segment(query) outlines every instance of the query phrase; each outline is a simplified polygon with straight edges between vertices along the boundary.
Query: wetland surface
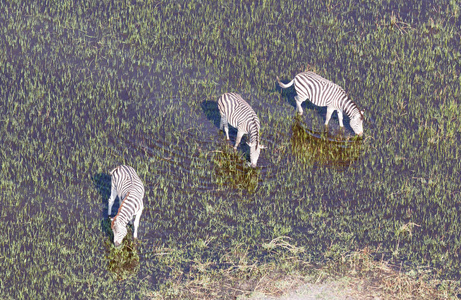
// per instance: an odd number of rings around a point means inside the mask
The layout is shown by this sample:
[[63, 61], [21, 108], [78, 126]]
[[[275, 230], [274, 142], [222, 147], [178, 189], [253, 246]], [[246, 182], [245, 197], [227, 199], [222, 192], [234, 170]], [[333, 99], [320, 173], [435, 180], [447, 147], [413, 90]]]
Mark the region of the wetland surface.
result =
[[[303, 263], [323, 264], [367, 247], [374, 249], [376, 257], [401, 265], [404, 272], [445, 280], [457, 288], [460, 284], [460, 202], [460, 123], [461, 57], [459, 4], [455, 1], [343, 1], [339, 3], [311, 1], [175, 1], [89, 1], [9, 1], [0, 3], [0, 177], [0, 292], [6, 299], [77, 298], [195, 298], [204, 290], [230, 299], [245, 292], [234, 288], [234, 282], [214, 283], [226, 273], [247, 281], [256, 275], [254, 266], [283, 264], [288, 272], [303, 272]], [[326, 109], [304, 102], [304, 116], [295, 117], [294, 88], [281, 90], [276, 83], [276, 75], [285, 83], [304, 70], [312, 70], [343, 87], [360, 108], [365, 110], [364, 139], [352, 139], [347, 117], [345, 131], [340, 134], [336, 112], [326, 133], [322, 132]], [[132, 165], [145, 183], [146, 191], [137, 247], [129, 235], [122, 250], [111, 248], [111, 229], [107, 220], [107, 200], [110, 194], [110, 170], [120, 164]], [[268, 147], [262, 152], [255, 170], [246, 167], [249, 149], [243, 142], [236, 153], [232, 150], [236, 132], [231, 130], [231, 143], [219, 131], [218, 97], [225, 92], [239, 92], [261, 119], [261, 142]]]

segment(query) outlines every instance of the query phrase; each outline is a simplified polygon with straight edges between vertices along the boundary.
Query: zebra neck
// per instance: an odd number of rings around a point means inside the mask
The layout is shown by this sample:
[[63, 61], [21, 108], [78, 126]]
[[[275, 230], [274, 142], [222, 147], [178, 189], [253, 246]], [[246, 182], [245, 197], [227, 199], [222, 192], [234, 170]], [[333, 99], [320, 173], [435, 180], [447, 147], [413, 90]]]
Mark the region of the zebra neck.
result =
[[254, 118], [252, 123], [251, 121], [249, 124], [248, 132], [249, 138], [250, 143], [255, 145], [258, 146], [259, 142], [259, 127], [257, 122]]
[[350, 118], [351, 118], [357, 114], [360, 114], [360, 111], [355, 103], [348, 97], [346, 97], [343, 102], [342, 109], [343, 112]]
[[126, 207], [124, 207], [125, 202], [130, 194], [130, 192], [128, 192], [123, 199], [120, 204], [118, 211], [116, 215], [113, 219], [112, 224], [113, 224], [116, 222], [120, 222], [125, 225], [128, 223], [129, 219], [128, 215], [129, 213]]
[[112, 224], [119, 223], [125, 226], [128, 224], [129, 220], [129, 219], [126, 214], [125, 214], [120, 210], [117, 215], [113, 218]]
[[256, 149], [259, 143], [259, 132], [255, 132], [257, 133], [250, 133], [249, 139], [251, 144], [256, 146]]

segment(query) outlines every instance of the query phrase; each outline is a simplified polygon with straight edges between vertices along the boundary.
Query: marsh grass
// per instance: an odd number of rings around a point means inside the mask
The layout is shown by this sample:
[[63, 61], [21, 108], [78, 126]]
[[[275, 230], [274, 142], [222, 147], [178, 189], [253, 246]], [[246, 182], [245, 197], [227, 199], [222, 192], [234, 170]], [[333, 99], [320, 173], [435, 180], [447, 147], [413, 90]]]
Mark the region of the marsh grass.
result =
[[227, 186], [239, 190], [246, 190], [251, 193], [257, 189], [259, 180], [259, 176], [260, 170], [252, 168], [248, 165], [247, 156], [245, 153], [238, 152], [226, 143], [222, 148], [214, 153], [213, 162], [215, 166], [215, 174], [214, 178], [216, 183], [221, 186]]
[[[369, 261], [398, 266], [399, 274], [421, 274], [415, 281], [436, 287], [442, 295], [455, 296], [460, 293], [460, 164], [461, 112], [459, 108], [461, 62], [459, 30], [459, 4], [454, 1], [351, 1], [338, 3], [307, 1], [91, 1], [82, 2], [9, 1], [0, 3], [0, 205], [0, 294], [6, 299], [197, 298], [230, 298], [268, 287], [285, 273], [300, 279], [315, 267], [327, 272], [330, 262], [342, 262], [351, 269], [347, 255], [370, 247]], [[289, 79], [307, 67], [343, 87], [371, 121], [364, 126], [364, 140], [350, 139], [322, 134], [324, 110], [305, 104], [306, 115], [299, 121], [294, 120], [293, 90], [277, 90], [275, 78]], [[110, 186], [109, 171], [120, 163], [134, 166], [146, 186], [145, 207], [139, 229], [140, 244], [135, 248], [130, 237], [121, 251], [108, 250], [111, 232], [105, 223]], [[215, 102], [221, 93], [235, 91], [248, 98], [260, 119], [263, 143], [269, 146], [260, 157], [257, 169], [246, 168], [248, 148], [243, 144], [235, 153], [219, 132], [219, 116]], [[328, 133], [336, 133], [337, 120], [333, 117]]]

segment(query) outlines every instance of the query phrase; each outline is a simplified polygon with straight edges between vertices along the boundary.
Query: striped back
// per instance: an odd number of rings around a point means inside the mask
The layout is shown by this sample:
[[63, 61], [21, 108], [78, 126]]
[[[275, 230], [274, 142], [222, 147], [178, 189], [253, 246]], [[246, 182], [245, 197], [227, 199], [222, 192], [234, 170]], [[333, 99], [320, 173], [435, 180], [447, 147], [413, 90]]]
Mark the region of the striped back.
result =
[[111, 173], [113, 186], [115, 186], [121, 202], [117, 214], [112, 221], [112, 228], [116, 221], [126, 225], [133, 217], [136, 214], [143, 208], [144, 187], [142, 182], [136, 172], [131, 166], [122, 165], [111, 171]]
[[225, 117], [230, 125], [236, 128], [243, 129], [249, 136], [249, 144], [253, 145], [258, 148], [260, 140], [259, 134], [260, 126], [260, 122], [258, 117], [254, 111], [251, 107], [239, 94], [233, 93], [225, 93], [219, 98], [218, 102], [218, 106], [221, 116], [225, 116]]
[[309, 99], [314, 104], [318, 106], [326, 106], [341, 110], [348, 115], [351, 120], [358, 114], [362, 114], [355, 103], [351, 100], [345, 91], [341, 87], [313, 72], [303, 72], [296, 75], [294, 82], [296, 91], [298, 95], [301, 99]]

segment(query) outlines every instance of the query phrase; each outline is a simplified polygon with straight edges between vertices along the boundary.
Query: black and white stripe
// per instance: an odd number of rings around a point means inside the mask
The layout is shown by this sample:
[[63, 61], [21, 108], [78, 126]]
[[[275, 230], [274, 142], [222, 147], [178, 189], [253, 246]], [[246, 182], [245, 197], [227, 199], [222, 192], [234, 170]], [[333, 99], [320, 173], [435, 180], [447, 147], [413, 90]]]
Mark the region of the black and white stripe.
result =
[[347, 94], [341, 87], [313, 72], [304, 72], [297, 74], [293, 80], [287, 84], [282, 84], [277, 76], [278, 84], [283, 88], [288, 88], [294, 84], [297, 95], [295, 98], [297, 106], [297, 110], [300, 115], [304, 114], [301, 105], [307, 98], [314, 104], [318, 106], [327, 106], [327, 112], [325, 122], [327, 126], [332, 114], [336, 110], [338, 114], [338, 119], [341, 127], [343, 127], [343, 112], [349, 116], [350, 120], [350, 124], [355, 133], [360, 136], [363, 134], [363, 111], [360, 111], [356, 104], [351, 100]]
[[260, 144], [260, 137], [259, 133], [260, 129], [260, 122], [258, 117], [249, 104], [239, 95], [235, 93], [224, 93], [218, 100], [218, 106], [221, 116], [220, 129], [225, 131], [227, 140], [229, 140], [228, 125], [229, 124], [238, 130], [234, 149], [237, 149], [243, 135], [248, 134], [247, 144], [250, 146], [250, 159], [252, 167], [256, 167], [260, 152], [261, 149], [266, 148]]
[[119, 196], [120, 205], [117, 214], [112, 220], [111, 225], [114, 235], [114, 245], [117, 247], [121, 245], [123, 239], [127, 233], [126, 227], [128, 223], [133, 223], [134, 238], [137, 238], [137, 232], [143, 208], [144, 187], [142, 182], [136, 172], [132, 167], [124, 165], [120, 165], [110, 172], [111, 176], [111, 195], [108, 201], [108, 214], [110, 217], [115, 198]]

